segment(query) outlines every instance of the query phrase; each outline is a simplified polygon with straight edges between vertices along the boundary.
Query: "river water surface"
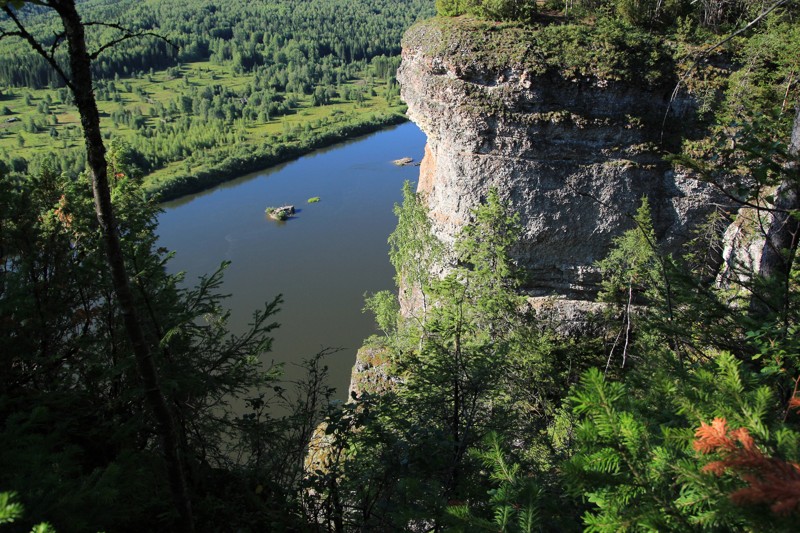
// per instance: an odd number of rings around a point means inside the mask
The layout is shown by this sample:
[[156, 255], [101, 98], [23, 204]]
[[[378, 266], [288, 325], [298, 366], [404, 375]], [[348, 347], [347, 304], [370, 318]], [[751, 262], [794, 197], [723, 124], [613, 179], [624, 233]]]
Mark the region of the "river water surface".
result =
[[[425, 136], [414, 124], [408, 123], [307, 155], [299, 159], [163, 205], [164, 211], [159, 217], [159, 244], [177, 253], [168, 266], [171, 272], [185, 271], [187, 284], [193, 284], [200, 275], [212, 273], [224, 260], [233, 262], [226, 272], [223, 292], [232, 295], [226, 302], [232, 311], [232, 331], [242, 332], [254, 311], [280, 293], [285, 301], [275, 319], [282, 325], [274, 333], [273, 351], [265, 357], [276, 362], [298, 362], [329, 346], [343, 349], [328, 358], [332, 385], [337, 388], [337, 396], [344, 399], [355, 354], [362, 340], [376, 331], [372, 316], [361, 312], [364, 293], [393, 288], [393, 269], [388, 259], [387, 239], [397, 222], [391, 207], [402, 199], [402, 182], [418, 178], [417, 166], [396, 167], [390, 161], [409, 156], [419, 161], [423, 155]], [[298, 213], [284, 223], [266, 218], [265, 207], [293, 204]], [[306, 203], [310, 197], [320, 197], [319, 203]]]

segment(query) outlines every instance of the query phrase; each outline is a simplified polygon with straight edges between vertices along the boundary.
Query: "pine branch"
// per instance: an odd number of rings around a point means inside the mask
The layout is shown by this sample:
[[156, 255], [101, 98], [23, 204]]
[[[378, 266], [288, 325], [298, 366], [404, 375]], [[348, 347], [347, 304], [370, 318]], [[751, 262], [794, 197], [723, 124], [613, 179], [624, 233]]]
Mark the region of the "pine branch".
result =
[[711, 424], [702, 423], [695, 433], [696, 439], [692, 445], [701, 454], [719, 453], [723, 459], [708, 463], [701, 470], [720, 476], [727, 472], [731, 472], [744, 481], [748, 485], [730, 494], [731, 501], [736, 505], [756, 504], [760, 503], [769, 504], [772, 512], [779, 515], [787, 515], [800, 509], [800, 465], [765, 455], [755, 443], [747, 428], [729, 429], [725, 418], [715, 418]]

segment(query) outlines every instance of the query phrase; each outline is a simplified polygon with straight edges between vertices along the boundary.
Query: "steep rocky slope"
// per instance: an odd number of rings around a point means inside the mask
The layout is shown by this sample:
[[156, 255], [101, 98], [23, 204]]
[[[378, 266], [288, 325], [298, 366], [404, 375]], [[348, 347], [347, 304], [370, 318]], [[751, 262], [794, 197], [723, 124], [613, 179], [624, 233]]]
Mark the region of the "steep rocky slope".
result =
[[521, 216], [525, 233], [515, 252], [518, 260], [530, 273], [528, 289], [532, 295], [558, 295], [581, 300], [593, 297], [598, 279], [594, 263], [606, 255], [614, 237], [633, 226], [630, 216], [646, 195], [651, 203], [658, 236], [670, 250], [690, 238], [691, 230], [722, 199], [707, 185], [674, 171], [663, 159], [663, 142], [679, 143], [671, 131], [679, 123], [684, 131], [691, 131], [694, 113], [692, 98], [683, 93], [673, 103], [665, 129], [663, 119], [676, 78], [668, 54], [656, 48], [648, 52], [653, 59], [637, 67], [615, 65], [612, 52], [581, 58], [565, 61], [533, 30], [500, 27], [472, 21], [434, 19], [414, 26], [404, 37], [402, 64], [398, 76], [410, 118], [429, 136], [417, 189], [424, 194], [439, 238], [451, 241], [492, 186]]

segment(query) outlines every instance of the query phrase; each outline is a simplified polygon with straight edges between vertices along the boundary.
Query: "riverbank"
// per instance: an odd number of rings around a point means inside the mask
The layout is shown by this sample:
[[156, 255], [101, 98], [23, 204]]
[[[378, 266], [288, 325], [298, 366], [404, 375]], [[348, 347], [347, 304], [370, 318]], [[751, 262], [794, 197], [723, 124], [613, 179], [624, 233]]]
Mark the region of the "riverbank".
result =
[[358, 117], [354, 120], [339, 124], [333, 124], [326, 128], [306, 135], [301, 138], [273, 144], [231, 146], [228, 150], [219, 152], [218, 161], [198, 171], [174, 175], [145, 183], [145, 193], [161, 202], [165, 202], [208, 189], [246, 174], [269, 168], [278, 164], [290, 161], [317, 150], [342, 141], [378, 131], [392, 125], [396, 125], [407, 121], [405, 114], [398, 112], [388, 112]]

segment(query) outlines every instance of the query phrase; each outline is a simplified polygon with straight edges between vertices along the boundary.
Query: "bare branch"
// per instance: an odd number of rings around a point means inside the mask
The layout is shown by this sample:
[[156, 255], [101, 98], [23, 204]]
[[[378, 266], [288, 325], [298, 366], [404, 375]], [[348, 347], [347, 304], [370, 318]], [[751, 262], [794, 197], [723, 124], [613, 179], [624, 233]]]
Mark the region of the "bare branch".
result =
[[114, 39], [103, 45], [94, 52], [90, 54], [90, 59], [94, 60], [105, 50], [129, 39], [144, 37], [154, 37], [163, 41], [178, 51], [179, 47], [164, 36], [152, 31], [140, 31], [134, 32], [118, 23], [109, 23], [94, 21], [83, 24], [85, 27], [92, 26], [100, 26], [115, 29], [123, 33], [121, 37]]
[[0, 31], [0, 40], [3, 40], [4, 38], [11, 37], [15, 37], [24, 38], [24, 35], [20, 32], [14, 32]]
[[722, 185], [710, 176], [712, 172], [711, 168], [698, 162], [680, 158], [677, 163], [691, 170], [695, 171], [697, 180], [710, 185], [719, 191], [727, 198], [742, 207], [746, 207], [765, 212], [776, 214], [788, 214], [792, 211], [773, 206], [761, 205], [741, 198], [731, 193]]
[[63, 31], [55, 36], [55, 38], [51, 46], [49, 54], [51, 57], [55, 57], [55, 52], [60, 45], [63, 41], [66, 35]]
[[70, 89], [74, 89], [70, 78], [56, 61], [53, 56], [46, 51], [43, 47], [24, 26], [10, 7], [6, 5], [1, 8], [13, 22], [19, 30], [12, 33], [20, 37], [28, 42], [31, 46], [41, 57], [47, 61]]

